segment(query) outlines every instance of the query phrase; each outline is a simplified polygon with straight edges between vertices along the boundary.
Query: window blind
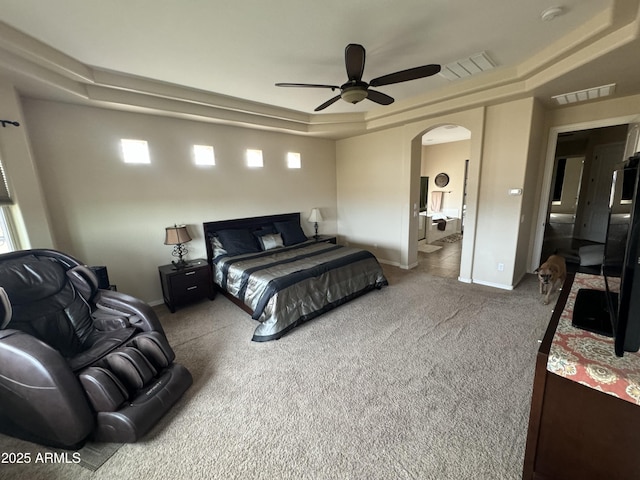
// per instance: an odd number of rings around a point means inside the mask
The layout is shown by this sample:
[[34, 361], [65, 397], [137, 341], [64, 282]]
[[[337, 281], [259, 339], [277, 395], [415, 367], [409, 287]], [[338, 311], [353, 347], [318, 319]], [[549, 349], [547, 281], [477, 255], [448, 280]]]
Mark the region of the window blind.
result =
[[0, 160], [0, 205], [13, 204], [10, 194], [4, 168]]

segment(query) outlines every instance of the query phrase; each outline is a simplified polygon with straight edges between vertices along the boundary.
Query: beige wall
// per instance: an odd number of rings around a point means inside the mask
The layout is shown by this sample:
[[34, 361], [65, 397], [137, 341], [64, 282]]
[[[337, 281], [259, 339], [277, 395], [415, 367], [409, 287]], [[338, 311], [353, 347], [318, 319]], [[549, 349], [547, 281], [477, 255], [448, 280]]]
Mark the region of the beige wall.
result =
[[[311, 235], [314, 228], [305, 220], [312, 207], [320, 207], [325, 220], [320, 225], [320, 233], [336, 233], [336, 186], [335, 145], [333, 141], [133, 113], [36, 100], [24, 100], [24, 115], [52, 223], [52, 230], [56, 247], [92, 265], [107, 265], [111, 282], [120, 290], [154, 303], [162, 298], [156, 267], [172, 260], [170, 247], [164, 245], [164, 228], [175, 223], [186, 224], [194, 240], [188, 244], [190, 259], [206, 255], [201, 222], [289, 212], [302, 212], [304, 229]], [[119, 141], [122, 137], [148, 140], [152, 163], [148, 165], [124, 164], [121, 159]], [[215, 147], [216, 166], [206, 168], [194, 166], [190, 151], [192, 144], [209, 144]], [[264, 169], [250, 169], [245, 166], [244, 151], [248, 148], [263, 149]], [[302, 170], [286, 169], [285, 156], [289, 150], [301, 153]]]
[[522, 205], [519, 221], [519, 230], [515, 264], [512, 281], [513, 286], [517, 285], [526, 273], [533, 271], [528, 268], [532, 261], [531, 254], [534, 246], [537, 226], [536, 219], [540, 194], [539, 178], [544, 169], [542, 160], [548, 140], [548, 132], [545, 127], [546, 112], [540, 103], [534, 100], [532, 107], [531, 120], [531, 125], [528, 143], [527, 158], [523, 188]]
[[14, 204], [10, 207], [13, 220], [17, 231], [19, 248], [26, 249], [34, 247], [45, 248], [53, 248], [53, 242], [50, 230], [50, 224], [40, 183], [40, 178], [35, 165], [30, 143], [28, 126], [24, 119], [22, 108], [17, 92], [11, 84], [0, 82], [0, 106], [2, 106], [2, 118], [18, 122], [20, 127], [8, 126], [0, 129], [0, 159], [5, 170], [9, 188]]
[[[20, 202], [20, 210], [33, 247], [59, 247], [91, 264], [106, 264], [118, 288], [153, 302], [161, 299], [156, 268], [170, 260], [170, 247], [162, 245], [164, 228], [174, 223], [188, 223], [192, 236], [190, 259], [204, 254], [201, 221], [293, 211], [307, 212], [317, 205], [327, 220], [320, 225], [321, 233], [338, 233], [343, 242], [369, 247], [382, 261], [410, 269], [417, 262], [416, 239], [421, 154], [420, 137], [430, 129], [445, 124], [459, 124], [470, 130], [469, 198], [460, 279], [510, 289], [527, 269], [523, 258], [539, 256], [538, 247], [530, 244], [539, 231], [537, 211], [542, 197], [548, 198], [548, 153], [555, 145], [547, 134], [559, 129], [596, 126], [631, 120], [640, 114], [640, 95], [547, 112], [531, 98], [416, 120], [397, 127], [334, 141], [132, 113], [34, 100], [17, 101], [12, 88], [0, 91], [23, 124], [16, 139], [7, 127], [0, 137], [0, 151]], [[142, 138], [149, 139], [153, 165], [124, 165], [119, 158], [119, 138]], [[193, 167], [188, 151], [192, 143], [213, 143], [218, 163], [212, 170]], [[259, 171], [244, 168], [243, 149], [263, 148], [266, 168]], [[304, 169], [290, 172], [284, 166], [284, 154], [289, 150], [301, 151]], [[508, 196], [508, 188], [523, 188], [523, 196]], [[504, 263], [504, 271], [497, 271], [497, 263]], [[304, 223], [309, 234], [313, 227]]]
[[[367, 224], [367, 240], [370, 244], [382, 236], [396, 242], [379, 255], [382, 259], [409, 269], [416, 258], [415, 243], [417, 223], [413, 211], [419, 195], [419, 174], [412, 179], [413, 164], [417, 162], [419, 173], [421, 158], [411, 158], [411, 147], [425, 131], [447, 123], [462, 125], [471, 131], [469, 155], [468, 207], [460, 275], [460, 279], [505, 288], [512, 288], [517, 266], [526, 262], [528, 248], [524, 248], [524, 262], [516, 254], [520, 242], [526, 245], [530, 239], [530, 224], [521, 232], [521, 222], [530, 222], [533, 213], [523, 213], [523, 205], [531, 211], [536, 203], [536, 187], [540, 157], [531, 146], [532, 127], [534, 123], [542, 131], [543, 117], [541, 108], [531, 98], [410, 123], [402, 127], [403, 134], [394, 129], [338, 141], [337, 155], [338, 169], [338, 200], [341, 223], [347, 214], [357, 221], [359, 217], [358, 209], [364, 202], [358, 200], [358, 193], [349, 178], [355, 179], [359, 170], [374, 168], [384, 177], [389, 186], [383, 192], [386, 198], [378, 203], [387, 205], [385, 217], [379, 217], [378, 225]], [[398, 214], [403, 220], [401, 228], [409, 234], [401, 236], [386, 232], [386, 225], [397, 225]], [[520, 188], [529, 196], [509, 196], [509, 188]], [[528, 184], [526, 180], [528, 162], [532, 156], [531, 179]], [[542, 133], [536, 132], [536, 141], [541, 142]], [[498, 263], [503, 263], [503, 270], [498, 272]]]
[[[429, 197], [431, 192], [436, 191], [443, 191], [448, 192], [443, 195], [442, 209], [457, 209], [459, 213], [458, 217], [461, 218], [464, 192], [464, 183], [465, 163], [470, 157], [470, 150], [471, 144], [470, 140], [460, 141], [440, 144], [423, 146], [422, 151], [421, 176], [429, 176]], [[447, 186], [440, 188], [435, 185], [435, 178], [440, 172], [445, 173], [449, 176], [450, 181]], [[430, 198], [426, 200], [429, 207]]]
[[[467, 219], [464, 230], [470, 232], [463, 241], [463, 249], [460, 278], [465, 281], [471, 281], [471, 266], [473, 262], [475, 221], [481, 163], [484, 114], [483, 107], [426, 119], [421, 119], [396, 128], [384, 130], [337, 141], [337, 162], [339, 225], [338, 231], [345, 239], [371, 248], [381, 261], [405, 268], [412, 268], [417, 263], [417, 241], [420, 175], [422, 154], [421, 137], [427, 131], [442, 125], [451, 124], [461, 125], [471, 131]], [[376, 198], [372, 201], [369, 183], [375, 186]]]
[[336, 150], [337, 168], [338, 230], [342, 242], [368, 248], [383, 261], [396, 265], [401, 263], [399, 246], [403, 233], [402, 205], [407, 203], [405, 185], [409, 180], [402, 154], [403, 148], [410, 148], [403, 143], [402, 129], [396, 128], [338, 141]]
[[473, 273], [474, 282], [495, 286], [507, 287], [512, 285], [516, 266], [516, 255], [523, 204], [523, 195], [509, 195], [509, 189], [524, 189], [533, 111], [533, 98], [487, 107], [485, 130], [477, 224], [476, 251]]
[[620, 97], [593, 103], [577, 104], [572, 106], [549, 111], [546, 116], [548, 127], [567, 127], [562, 131], [569, 131], [590, 128], [596, 128], [605, 126], [618, 125], [622, 123], [629, 123], [640, 116], [640, 95]]

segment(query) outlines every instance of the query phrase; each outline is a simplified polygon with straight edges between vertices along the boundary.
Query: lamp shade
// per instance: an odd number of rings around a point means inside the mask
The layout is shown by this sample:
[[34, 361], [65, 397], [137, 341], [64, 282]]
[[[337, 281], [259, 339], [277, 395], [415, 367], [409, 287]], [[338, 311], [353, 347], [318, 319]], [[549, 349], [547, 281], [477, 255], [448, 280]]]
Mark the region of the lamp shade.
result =
[[172, 227], [166, 227], [166, 234], [164, 244], [167, 245], [176, 245], [185, 243], [191, 241], [192, 239], [189, 234], [185, 225], [175, 225]]
[[319, 222], [323, 220], [322, 216], [319, 209], [317, 208], [313, 208], [308, 219], [309, 222]]

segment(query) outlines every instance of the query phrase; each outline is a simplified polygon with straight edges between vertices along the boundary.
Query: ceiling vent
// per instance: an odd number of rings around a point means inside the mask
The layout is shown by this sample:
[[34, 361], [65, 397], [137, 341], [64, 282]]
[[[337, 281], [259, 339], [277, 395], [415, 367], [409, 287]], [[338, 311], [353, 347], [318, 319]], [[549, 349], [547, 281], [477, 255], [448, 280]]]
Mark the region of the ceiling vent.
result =
[[457, 60], [448, 64], [443, 67], [439, 74], [450, 80], [455, 80], [477, 74], [495, 68], [494, 64], [485, 52], [481, 52], [464, 59]]
[[615, 92], [615, 83], [583, 90], [552, 96], [551, 98], [556, 101], [559, 105], [563, 105], [596, 99], [611, 95]]

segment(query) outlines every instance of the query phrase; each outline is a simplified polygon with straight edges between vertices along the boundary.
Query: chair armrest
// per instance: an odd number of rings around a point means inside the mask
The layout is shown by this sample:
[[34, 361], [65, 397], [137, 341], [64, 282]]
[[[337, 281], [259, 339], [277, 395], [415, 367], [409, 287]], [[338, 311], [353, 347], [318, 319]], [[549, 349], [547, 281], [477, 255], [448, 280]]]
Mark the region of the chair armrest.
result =
[[17, 330], [10, 329], [0, 331], [0, 389], [3, 393], [0, 399], [0, 425], [6, 433], [40, 443], [66, 448], [81, 444], [92, 431], [94, 424], [93, 414], [85, 397], [82, 387], [66, 361], [58, 351], [27, 333]]
[[164, 335], [165, 333], [156, 313], [151, 306], [141, 300], [126, 294], [109, 290], [99, 290], [95, 300], [96, 307], [104, 312], [127, 317], [129, 324], [138, 328], [144, 331], [159, 331]]

